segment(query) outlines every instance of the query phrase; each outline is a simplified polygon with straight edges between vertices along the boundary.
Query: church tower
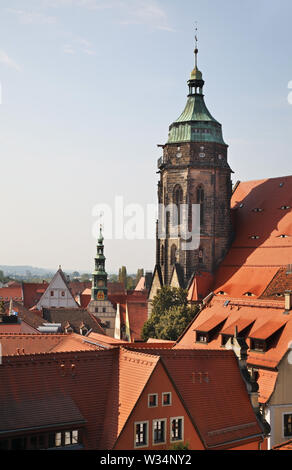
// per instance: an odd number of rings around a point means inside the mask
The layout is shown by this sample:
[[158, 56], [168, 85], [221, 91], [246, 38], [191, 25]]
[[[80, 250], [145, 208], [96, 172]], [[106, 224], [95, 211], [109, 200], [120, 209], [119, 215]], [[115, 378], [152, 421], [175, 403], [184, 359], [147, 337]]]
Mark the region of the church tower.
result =
[[[227, 146], [223, 139], [221, 124], [213, 118], [206, 106], [203, 92], [204, 82], [202, 74], [197, 65], [198, 50], [196, 37], [195, 60], [195, 66], [188, 81], [188, 93], [186, 106], [179, 118], [170, 125], [167, 144], [163, 145], [163, 155], [158, 161], [160, 180], [158, 184], [158, 200], [160, 208], [172, 206], [178, 208], [177, 229], [173, 236], [173, 222], [167, 213], [163, 215], [160, 209], [158, 227], [166, 226], [163, 234], [157, 228], [156, 259], [156, 266], [163, 284], [179, 285], [185, 288], [194, 274], [206, 272], [212, 275], [220, 262], [224, 257], [230, 245], [232, 233], [230, 203], [232, 190], [231, 175], [232, 171], [227, 160]], [[190, 232], [194, 216], [191, 209], [195, 207], [200, 220], [197, 229], [198, 234], [196, 246], [192, 249], [190, 244], [184, 242], [180, 229], [182, 222], [179, 208], [183, 205], [187, 208], [186, 225]], [[175, 275], [176, 281], [172, 283]]]
[[88, 305], [87, 310], [98, 319], [102, 327], [108, 336], [114, 337], [115, 328], [116, 310], [108, 298], [107, 275], [105, 268], [104, 244], [104, 240], [101, 227], [100, 228], [100, 232], [97, 244], [97, 251], [95, 257], [95, 268], [92, 274], [92, 279], [91, 300]]
[[107, 300], [107, 291], [108, 293], [107, 284], [107, 274], [105, 270], [105, 265], [104, 246], [103, 242], [104, 240], [101, 227], [100, 228], [100, 234], [98, 240], [97, 248], [97, 252], [95, 258], [95, 269], [92, 275], [92, 281], [91, 300]]

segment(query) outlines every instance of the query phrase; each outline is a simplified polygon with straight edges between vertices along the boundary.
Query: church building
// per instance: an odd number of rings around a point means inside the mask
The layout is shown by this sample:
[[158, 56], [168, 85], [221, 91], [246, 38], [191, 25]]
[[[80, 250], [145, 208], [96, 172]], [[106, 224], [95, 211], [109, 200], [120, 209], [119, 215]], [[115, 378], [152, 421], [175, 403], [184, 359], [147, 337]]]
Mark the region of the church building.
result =
[[[210, 113], [205, 104], [203, 91], [204, 83], [203, 76], [197, 65], [198, 49], [196, 44], [195, 53], [195, 66], [188, 81], [188, 93], [186, 106], [179, 118], [170, 125], [167, 144], [163, 145], [163, 155], [158, 161], [160, 180], [158, 184], [158, 198], [159, 208], [159, 219], [157, 223], [156, 262], [149, 298], [151, 311], [151, 301], [162, 284], [185, 288], [194, 276], [203, 276], [206, 283], [211, 279], [220, 262], [224, 259], [232, 240], [232, 229], [230, 203], [232, 192], [231, 169], [228, 163], [228, 146], [223, 139], [222, 126]], [[183, 235], [186, 231], [192, 235], [188, 241]], [[182, 214], [181, 207], [185, 207], [186, 215]], [[171, 211], [176, 212], [177, 218], [172, 217]]]

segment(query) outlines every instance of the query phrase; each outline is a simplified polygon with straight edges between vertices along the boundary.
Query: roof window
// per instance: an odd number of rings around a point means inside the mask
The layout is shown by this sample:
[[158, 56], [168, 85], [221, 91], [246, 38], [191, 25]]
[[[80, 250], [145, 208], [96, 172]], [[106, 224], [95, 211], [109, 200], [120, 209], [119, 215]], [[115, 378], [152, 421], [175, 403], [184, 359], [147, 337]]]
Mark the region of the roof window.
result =
[[284, 182], [281, 182], [279, 185], [279, 187], [283, 187], [284, 186]]
[[244, 204], [242, 202], [239, 206], [239, 208], [243, 208], [244, 206]]
[[256, 351], [264, 352], [268, 350], [272, 345], [274, 343], [274, 339], [278, 336], [284, 327], [286, 322], [281, 323], [269, 321], [267, 322], [249, 336], [250, 340], [250, 349]]
[[264, 210], [261, 208], [255, 208], [254, 207], [253, 212], [261, 212]]
[[208, 343], [218, 334], [226, 320], [226, 318], [219, 316], [214, 315], [210, 318], [201, 324], [195, 329], [196, 337], [196, 342], [207, 344]]
[[282, 205], [284, 206], [281, 206], [281, 210], [286, 210], [290, 209], [290, 206], [286, 205]]
[[250, 292], [246, 292], [245, 294], [244, 292], [244, 296], [252, 297], [256, 295]]
[[283, 234], [279, 236], [277, 237], [279, 238], [288, 238], [288, 235]]
[[260, 236], [256, 235], [252, 235], [250, 238], [254, 240], [256, 240], [260, 238]]

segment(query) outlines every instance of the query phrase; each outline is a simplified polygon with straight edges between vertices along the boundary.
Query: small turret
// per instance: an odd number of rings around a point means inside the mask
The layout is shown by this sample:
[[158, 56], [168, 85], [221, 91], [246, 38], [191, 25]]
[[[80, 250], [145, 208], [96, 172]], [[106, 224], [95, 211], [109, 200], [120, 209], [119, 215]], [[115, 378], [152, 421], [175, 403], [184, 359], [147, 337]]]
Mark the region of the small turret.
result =
[[105, 261], [106, 259], [104, 255], [104, 243], [103, 245], [104, 239], [102, 233], [102, 228], [100, 225], [100, 232], [97, 245], [97, 253], [95, 257], [95, 269], [92, 274], [92, 291], [91, 300], [107, 300], [107, 295], [108, 291], [107, 286], [107, 274], [105, 270]]

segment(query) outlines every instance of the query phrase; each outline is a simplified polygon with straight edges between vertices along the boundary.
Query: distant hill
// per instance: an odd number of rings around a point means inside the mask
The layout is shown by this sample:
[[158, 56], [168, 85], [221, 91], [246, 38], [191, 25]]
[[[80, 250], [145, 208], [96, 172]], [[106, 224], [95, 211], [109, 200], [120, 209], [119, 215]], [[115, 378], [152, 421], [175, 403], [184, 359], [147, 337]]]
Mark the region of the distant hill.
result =
[[54, 271], [49, 269], [41, 268], [30, 266], [16, 266], [0, 265], [0, 270], [2, 270], [3, 271], [5, 276], [41, 276], [48, 277], [53, 275]]

